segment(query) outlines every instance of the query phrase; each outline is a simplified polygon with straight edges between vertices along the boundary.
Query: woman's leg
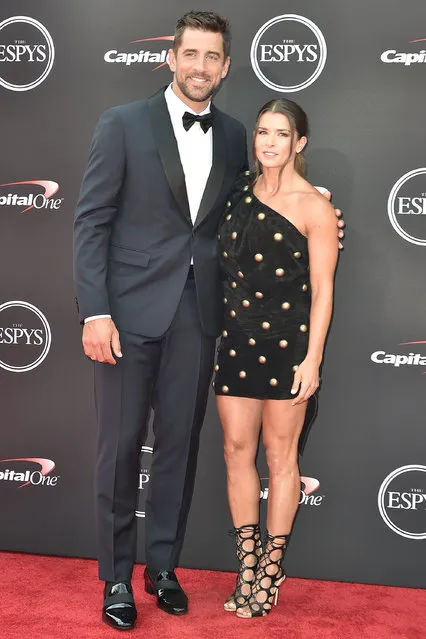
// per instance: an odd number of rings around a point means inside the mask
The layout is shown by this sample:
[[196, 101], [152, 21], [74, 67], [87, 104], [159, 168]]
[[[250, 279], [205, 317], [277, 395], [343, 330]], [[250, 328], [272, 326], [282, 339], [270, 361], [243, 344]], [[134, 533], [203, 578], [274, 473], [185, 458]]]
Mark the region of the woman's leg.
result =
[[262, 401], [250, 398], [227, 396], [217, 396], [217, 404], [224, 435], [224, 453], [227, 471], [228, 498], [233, 522], [236, 528], [249, 524], [257, 523], [259, 518], [260, 483], [255, 463], [261, 423]]
[[265, 400], [263, 408], [263, 439], [269, 471], [269, 483], [267, 521], [268, 534], [263, 554], [258, 564], [255, 582], [252, 586], [252, 592], [246, 606], [237, 609], [237, 615], [243, 617], [262, 616], [270, 612], [279, 586], [285, 578], [281, 563], [286, 547], [287, 538], [291, 530], [300, 495], [300, 478], [297, 460], [298, 450], [298, 441], [303, 424], [306, 410], [306, 403], [292, 407], [292, 400]]
[[224, 450], [227, 469], [228, 496], [233, 521], [237, 554], [240, 564], [235, 589], [224, 605], [225, 611], [234, 612], [238, 608], [246, 605], [251, 593], [251, 588], [254, 581], [259, 557], [261, 553], [261, 537], [258, 523], [259, 515], [260, 484], [255, 465], [261, 419], [262, 401], [246, 398], [217, 396], [218, 408], [224, 432]]

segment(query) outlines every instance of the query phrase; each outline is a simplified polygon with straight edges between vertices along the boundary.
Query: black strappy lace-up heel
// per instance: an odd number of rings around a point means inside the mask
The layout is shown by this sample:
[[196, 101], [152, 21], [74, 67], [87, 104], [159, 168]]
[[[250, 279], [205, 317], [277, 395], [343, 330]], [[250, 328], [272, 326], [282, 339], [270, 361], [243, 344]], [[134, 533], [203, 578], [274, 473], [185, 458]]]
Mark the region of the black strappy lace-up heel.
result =
[[262, 551], [260, 529], [258, 524], [248, 525], [233, 529], [232, 533], [235, 537], [236, 549], [237, 556], [240, 562], [240, 567], [237, 576], [235, 589], [233, 593], [224, 603], [224, 609], [230, 612], [234, 612], [239, 608], [247, 606], [251, 593], [251, 589], [255, 579], [258, 564]]
[[267, 534], [265, 549], [258, 563], [255, 579], [251, 587], [251, 593], [244, 606], [237, 605], [236, 615], [242, 618], [262, 617], [270, 613], [272, 606], [277, 604], [279, 587], [285, 580], [286, 576], [281, 564], [287, 544], [288, 535], [274, 535]]

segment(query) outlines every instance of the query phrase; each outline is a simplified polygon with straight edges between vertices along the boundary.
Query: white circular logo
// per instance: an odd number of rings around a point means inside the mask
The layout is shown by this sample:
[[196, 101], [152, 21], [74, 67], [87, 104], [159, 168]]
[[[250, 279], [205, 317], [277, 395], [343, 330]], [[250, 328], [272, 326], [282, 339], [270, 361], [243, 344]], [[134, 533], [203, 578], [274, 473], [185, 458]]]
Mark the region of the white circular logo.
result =
[[387, 208], [389, 219], [394, 229], [402, 238], [411, 243], [421, 246], [426, 246], [426, 168], [422, 167], [411, 171], [402, 176], [393, 187], [389, 195]]
[[140, 469], [139, 476], [138, 489], [142, 492], [140, 492], [138, 508], [135, 512], [137, 518], [145, 518], [145, 504], [147, 493], [147, 489], [150, 478], [150, 472], [152, 460], [153, 448], [149, 446], [141, 446], [141, 452]]
[[417, 540], [426, 539], [426, 476], [426, 466], [413, 464], [400, 467], [389, 474], [380, 487], [378, 495], [378, 506], [381, 517], [390, 529], [397, 534], [406, 538]]
[[0, 367], [11, 372], [27, 372], [39, 366], [45, 359], [50, 349], [51, 343], [51, 332], [49, 324], [45, 316], [38, 308], [31, 304], [23, 301], [10, 301], [0, 305]]
[[54, 43], [47, 29], [39, 22], [31, 17], [21, 16], [15, 16], [0, 22], [0, 85], [7, 89], [14, 91], [25, 91], [33, 89], [40, 85], [48, 76], [53, 66], [55, 55]]
[[319, 27], [306, 17], [294, 14], [285, 14], [271, 19], [259, 29], [253, 40], [250, 54], [252, 67], [259, 80], [272, 90], [289, 93], [299, 91], [309, 86], [315, 82], [324, 69], [327, 57], [327, 47], [325, 39]]

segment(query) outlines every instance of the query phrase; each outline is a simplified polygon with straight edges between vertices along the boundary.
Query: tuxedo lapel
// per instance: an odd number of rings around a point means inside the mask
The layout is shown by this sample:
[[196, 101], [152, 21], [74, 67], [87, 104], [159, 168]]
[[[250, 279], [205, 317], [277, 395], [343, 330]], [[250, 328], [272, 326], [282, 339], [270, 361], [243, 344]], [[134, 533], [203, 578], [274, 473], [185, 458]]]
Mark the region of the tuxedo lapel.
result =
[[226, 148], [225, 133], [220, 113], [212, 104], [211, 109], [214, 115], [213, 134], [213, 142], [212, 167], [206, 185], [194, 225], [194, 227], [198, 226], [213, 208], [219, 194], [225, 174], [226, 164]]
[[150, 116], [151, 120], [153, 133], [166, 176], [175, 199], [182, 213], [192, 226], [184, 174], [179, 154], [178, 148], [164, 94], [165, 89], [163, 88], [149, 99]]

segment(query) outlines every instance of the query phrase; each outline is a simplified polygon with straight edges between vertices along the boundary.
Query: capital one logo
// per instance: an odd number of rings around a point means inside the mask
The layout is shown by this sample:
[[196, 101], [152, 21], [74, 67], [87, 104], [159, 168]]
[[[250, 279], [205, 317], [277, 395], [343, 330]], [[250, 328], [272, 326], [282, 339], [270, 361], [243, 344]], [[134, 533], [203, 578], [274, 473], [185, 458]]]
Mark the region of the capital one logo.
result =
[[31, 180], [29, 181], [23, 181], [0, 184], [0, 207], [15, 208], [21, 213], [25, 213], [33, 208], [53, 211], [58, 209], [63, 205], [64, 198], [53, 198], [59, 189], [59, 183], [48, 180]]
[[426, 167], [422, 167], [411, 171], [405, 174], [396, 182], [391, 191], [388, 200], [387, 210], [389, 219], [394, 229], [402, 238], [411, 243], [421, 246], [426, 246]]
[[378, 495], [378, 506], [381, 517], [389, 528], [397, 534], [403, 537], [416, 540], [426, 539], [426, 466], [413, 464], [400, 467], [390, 473], [381, 484]]
[[[370, 358], [373, 363], [378, 364], [390, 365], [396, 368], [405, 367], [422, 367], [426, 366], [426, 357], [424, 354], [412, 352], [406, 353], [389, 353], [383, 350], [378, 350], [371, 354]], [[399, 346], [422, 346], [426, 345], [426, 340], [420, 340], [416, 341], [400, 343]], [[422, 373], [426, 373], [425, 369]]]
[[29, 371], [40, 365], [46, 357], [50, 349], [51, 343], [51, 332], [49, 324], [45, 316], [36, 306], [24, 301], [10, 301], [0, 305], [0, 367], [10, 372], [20, 373]]
[[[320, 483], [317, 479], [309, 477], [301, 477], [301, 488], [299, 501], [299, 505], [321, 506], [324, 496], [325, 495], [314, 495], [320, 486]], [[262, 488], [260, 494], [260, 498], [266, 500], [268, 499], [269, 489], [266, 485], [268, 481], [268, 478], [261, 478], [261, 482]]]
[[[387, 64], [401, 64], [407, 67], [413, 64], [422, 64], [426, 63], [426, 51], [423, 47], [420, 51], [399, 52], [395, 49], [390, 49], [383, 52], [380, 57], [381, 61]], [[426, 43], [426, 38], [421, 38], [410, 41], [409, 44]], [[419, 46], [425, 46], [424, 44]]]
[[272, 90], [287, 93], [299, 91], [309, 86], [318, 79], [324, 68], [327, 57], [327, 47], [325, 39], [319, 27], [306, 17], [294, 14], [285, 14], [271, 19], [260, 28], [253, 39], [250, 55], [252, 67], [259, 80]]
[[55, 50], [52, 38], [45, 26], [33, 18], [25, 16], [14, 16], [2, 21], [0, 25], [0, 86], [13, 91], [26, 91], [36, 88], [46, 79], [53, 67], [55, 56]]
[[135, 513], [137, 518], [145, 518], [145, 503], [147, 495], [147, 491], [150, 478], [150, 472], [152, 460], [153, 448], [149, 446], [142, 446], [141, 450], [140, 469], [138, 483], [138, 488], [140, 492], [138, 508]]
[[0, 485], [7, 482], [16, 482], [17, 488], [23, 488], [30, 485], [37, 486], [56, 486], [60, 476], [52, 476], [51, 473], [55, 468], [55, 464], [51, 459], [37, 458], [14, 458], [12, 459], [4, 459], [0, 460]]
[[[154, 71], [166, 65], [168, 61], [168, 52], [171, 45], [166, 46], [162, 45], [161, 50], [151, 50], [153, 45], [141, 45], [149, 48], [141, 48], [140, 43], [151, 42], [149, 43], [166, 42], [174, 41], [174, 36], [159, 36], [157, 37], [147, 38], [131, 41], [130, 44], [139, 45], [139, 51], [120, 51], [117, 49], [111, 49], [104, 54], [104, 61], [108, 63], [114, 63], [123, 64], [126, 66], [131, 66], [137, 63], [154, 63], [157, 65], [152, 70]], [[160, 48], [154, 44], [154, 49]]]

